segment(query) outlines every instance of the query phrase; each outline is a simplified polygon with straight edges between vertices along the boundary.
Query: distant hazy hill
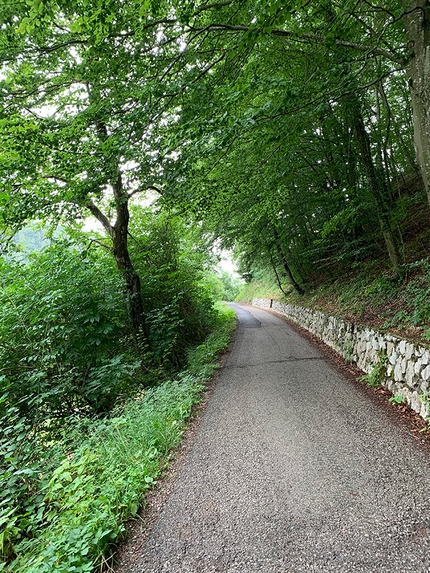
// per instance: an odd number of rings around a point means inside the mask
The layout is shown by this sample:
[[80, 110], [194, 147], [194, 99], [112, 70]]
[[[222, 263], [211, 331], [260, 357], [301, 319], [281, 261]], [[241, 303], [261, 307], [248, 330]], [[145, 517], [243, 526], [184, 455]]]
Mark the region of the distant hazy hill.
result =
[[25, 252], [38, 251], [42, 249], [50, 244], [50, 240], [46, 238], [44, 230], [42, 228], [38, 228], [29, 226], [23, 229], [17, 233], [14, 237], [14, 242]]

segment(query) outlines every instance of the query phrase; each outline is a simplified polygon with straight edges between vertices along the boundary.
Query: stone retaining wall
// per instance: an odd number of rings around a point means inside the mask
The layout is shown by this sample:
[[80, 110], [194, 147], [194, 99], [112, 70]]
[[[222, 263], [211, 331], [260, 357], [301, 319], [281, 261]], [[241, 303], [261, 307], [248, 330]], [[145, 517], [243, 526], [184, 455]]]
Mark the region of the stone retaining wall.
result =
[[404, 401], [416, 412], [426, 419], [429, 415], [426, 398], [430, 391], [430, 350], [388, 334], [384, 334], [369, 328], [363, 327], [331, 315], [298, 306], [283, 303], [273, 300], [254, 298], [252, 304], [257, 307], [269, 308], [285, 316], [320, 338], [347, 360], [357, 365], [360, 369], [369, 374], [376, 368], [374, 375], [378, 374], [378, 380], [395, 395], [401, 395]]

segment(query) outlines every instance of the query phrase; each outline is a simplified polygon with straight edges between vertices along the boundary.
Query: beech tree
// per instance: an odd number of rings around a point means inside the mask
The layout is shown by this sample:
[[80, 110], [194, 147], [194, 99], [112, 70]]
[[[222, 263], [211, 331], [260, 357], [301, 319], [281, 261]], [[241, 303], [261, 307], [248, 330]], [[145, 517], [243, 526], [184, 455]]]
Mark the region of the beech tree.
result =
[[147, 190], [159, 191], [157, 185], [161, 172], [158, 152], [159, 124], [168, 121], [165, 114], [174, 96], [163, 82], [168, 71], [172, 80], [178, 71], [172, 63], [179, 53], [180, 45], [166, 40], [156, 22], [144, 23], [152, 16], [157, 17], [158, 11], [145, 2], [136, 13], [135, 2], [41, 2], [36, 0], [4, 8], [0, 31], [4, 69], [0, 95], [2, 102], [0, 138], [3, 151], [2, 174], [3, 229], [8, 224], [13, 230], [29, 218], [60, 217], [71, 220], [91, 214], [101, 223], [111, 241], [105, 244], [110, 249], [123, 276], [131, 325], [136, 335], [140, 333], [148, 342], [148, 333], [141, 293], [140, 279], [129, 254], [129, 203], [135, 195], [144, 195]]
[[[317, 1], [312, 3], [299, 0], [286, 3], [279, 0], [267, 0], [260, 3], [259, 9], [255, 7], [251, 18], [241, 23], [220, 21], [207, 24], [205, 30], [221, 30], [240, 33], [248, 33], [248, 44], [252, 43], [265, 34], [281, 38], [294, 50], [294, 46], [312, 46], [313, 51], [322, 45], [328, 57], [332, 57], [337, 51], [346, 49], [357, 54], [353, 57], [362, 69], [357, 73], [360, 78], [364, 70], [368, 70], [370, 62], [382, 61], [390, 67], [383, 75], [403, 71], [408, 78], [414, 119], [414, 136], [417, 158], [430, 204], [430, 121], [428, 111], [430, 104], [430, 73], [426, 64], [430, 47], [430, 29], [429, 6], [427, 0], [392, 0], [382, 3], [371, 3], [364, 0], [353, 2], [346, 0]], [[345, 86], [341, 79], [338, 84], [330, 86], [332, 97], [340, 96]], [[381, 73], [376, 65], [374, 82], [381, 79]], [[194, 24], [192, 30], [202, 30]], [[313, 97], [318, 98], [319, 94], [314, 92]]]
[[[77, 0], [30, 0], [20, 3], [4, 3], [1, 8], [0, 45], [3, 68], [0, 90], [0, 143], [2, 151], [1, 195], [3, 235], [12, 234], [29, 219], [54, 217], [72, 220], [91, 214], [101, 223], [110, 240], [105, 245], [110, 249], [124, 278], [130, 321], [136, 336], [140, 333], [149, 342], [139, 275], [135, 269], [129, 250], [130, 201], [149, 190], [160, 194], [163, 177], [163, 137], [170, 125], [175, 123], [180, 99], [186, 89], [212, 68], [213, 62], [203, 67], [193, 64], [193, 56], [184, 53], [184, 24], [191, 14], [201, 14], [213, 6], [203, 3], [197, 6], [187, 0], [174, 2], [150, 2], [101, 0], [97, 3]], [[231, 2], [220, 2], [212, 7], [222, 7]], [[222, 60], [223, 54], [215, 56], [214, 62]]]
[[[212, 54], [217, 42], [223, 42], [226, 57], [195, 89], [195, 100], [185, 101], [181, 113], [182, 129], [177, 143], [185, 171], [183, 177], [171, 177], [165, 192], [188, 203], [199, 215], [213, 220], [215, 232], [221, 236], [232, 235], [232, 220], [238, 220], [235, 236], [239, 242], [248, 213], [266, 209], [264, 203], [276, 202], [270, 218], [282, 226], [282, 236], [296, 243], [300, 259], [310, 248], [317, 257], [326, 256], [321, 249], [325, 237], [344, 226], [357, 239], [368, 243], [376, 237], [371, 224], [375, 221], [393, 268], [399, 270], [402, 262], [397, 243], [396, 197], [390, 187], [418, 163], [424, 183], [427, 177], [418, 153], [414, 162], [411, 144], [411, 121], [417, 131], [416, 104], [407, 89], [411, 62], [418, 58], [418, 52], [411, 52], [410, 33], [406, 25], [411, 15], [424, 12], [417, 4], [408, 6], [394, 1], [384, 6], [360, 2], [264, 2], [252, 11], [253, 2], [243, 4], [234, 12], [235, 2], [223, 8], [215, 23], [207, 13], [188, 22], [192, 34], [205, 34], [206, 52]], [[320, 146], [330, 109], [344, 116], [338, 124], [345, 133], [338, 146]], [[286, 233], [289, 226], [283, 213], [301, 220], [294, 233]], [[298, 193], [302, 194], [304, 208], [297, 212], [292, 199]], [[196, 99], [201, 103], [196, 128]], [[330, 213], [329, 203], [338, 206]]]

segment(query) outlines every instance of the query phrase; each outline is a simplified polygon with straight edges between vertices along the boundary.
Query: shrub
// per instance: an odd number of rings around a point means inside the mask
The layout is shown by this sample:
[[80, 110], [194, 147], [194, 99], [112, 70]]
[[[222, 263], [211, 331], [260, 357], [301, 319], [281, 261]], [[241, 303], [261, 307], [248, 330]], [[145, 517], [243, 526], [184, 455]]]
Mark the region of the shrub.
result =
[[[129, 517], [136, 514], [143, 495], [154, 483], [181, 436], [193, 405], [198, 402], [203, 380], [214, 370], [207, 366], [229, 342], [235, 323], [234, 313], [228, 308], [215, 320], [213, 333], [201, 348], [190, 354], [189, 363], [194, 373], [185, 372], [155, 388], [149, 389], [139, 397], [116, 409], [111, 418], [84, 422], [81, 432], [69, 422], [65, 428], [65, 434], [70, 433], [68, 442], [61, 440], [62, 454], [57, 457], [55, 466], [44, 472], [43, 483], [31, 501], [38, 513], [26, 530], [20, 530], [21, 524], [8, 517], [8, 539], [5, 545], [3, 571], [9, 573], [82, 573], [92, 571], [99, 567], [111, 544], [123, 535], [124, 529], [123, 522]], [[73, 437], [78, 447], [72, 451]], [[88, 437], [82, 438], [83, 430]]]
[[43, 409], [50, 417], [63, 416], [84, 408], [97, 412], [109, 410], [138, 367], [137, 360], [128, 354], [119, 342], [127, 336], [126, 316], [119, 277], [105, 262], [89, 253], [82, 254], [70, 244], [60, 243], [30, 256], [29, 263], [9, 261], [2, 264], [0, 270], [1, 291], [0, 296], [0, 372], [8, 378], [9, 397], [30, 419]]

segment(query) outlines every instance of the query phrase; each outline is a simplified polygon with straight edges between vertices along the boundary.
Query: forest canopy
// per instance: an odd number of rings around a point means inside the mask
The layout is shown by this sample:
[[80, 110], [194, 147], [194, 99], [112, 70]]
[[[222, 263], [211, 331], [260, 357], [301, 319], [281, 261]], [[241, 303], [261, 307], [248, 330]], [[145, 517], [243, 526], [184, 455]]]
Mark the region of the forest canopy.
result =
[[88, 2], [32, 1], [1, 5], [0, 47], [2, 57], [0, 134], [2, 153], [2, 231], [5, 240], [31, 217], [69, 220], [92, 215], [104, 226], [117, 265], [125, 280], [132, 327], [148, 336], [138, 277], [128, 251], [129, 202], [149, 191], [160, 194], [160, 204], [178, 209], [236, 252], [243, 268], [264, 265], [301, 293], [315, 264], [329, 269], [339, 263], [348, 265], [375, 250], [384, 251], [394, 271], [400, 273], [404, 257], [399, 223], [418, 205], [429, 199], [430, 161], [429, 78], [425, 60], [429, 47], [428, 5], [424, 0], [392, 0], [383, 3], [319, 0], [315, 2], [269, 0], [258, 2], [231, 0], [212, 2], [181, 0], [146, 2], [132, 0]]
[[[0, 514], [4, 532], [0, 544], [6, 562], [17, 566], [21, 549], [35, 546], [35, 531], [54, 517], [55, 494], [44, 494], [49, 479], [47, 444], [68, 461], [67, 425], [109, 418], [118, 405], [145, 393], [150, 386], [162, 385], [192, 363], [190, 356], [213, 358], [213, 350], [195, 350], [219, 324], [220, 315], [213, 302], [222, 296], [233, 298], [238, 286], [227, 275], [215, 276], [213, 246], [233, 250], [241, 275], [247, 281], [269, 272], [282, 292], [302, 294], [321, 277], [335, 277], [375, 256], [386, 262], [394, 278], [403, 278], [406, 263], [428, 255], [430, 192], [430, 6], [426, 0], [219, 0], [4, 0], [0, 6], [0, 283], [0, 418], [5, 429], [1, 465], [8, 477], [7, 500], [18, 499], [14, 507]], [[16, 235], [34, 221], [46, 231], [32, 253], [20, 251]], [[100, 231], [82, 230], [89, 219], [98, 224]], [[176, 399], [184, 400], [180, 385]]]

